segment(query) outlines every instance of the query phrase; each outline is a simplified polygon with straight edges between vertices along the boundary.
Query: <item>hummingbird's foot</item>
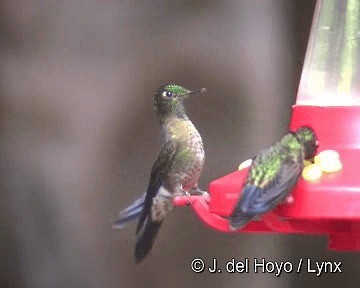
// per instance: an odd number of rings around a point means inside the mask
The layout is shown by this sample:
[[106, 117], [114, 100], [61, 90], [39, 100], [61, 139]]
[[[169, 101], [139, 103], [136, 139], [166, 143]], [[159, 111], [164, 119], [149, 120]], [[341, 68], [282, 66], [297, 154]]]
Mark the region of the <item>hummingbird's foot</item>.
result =
[[192, 191], [198, 193], [202, 196], [204, 196], [208, 197], [209, 196], [208, 192], [197, 187], [197, 188]]
[[188, 191], [184, 191], [183, 189], [184, 197], [185, 195], [188, 199], [187, 202], [188, 200], [188, 204], [186, 205], [190, 206], [192, 202], [191, 199], [191, 195]]
[[184, 201], [188, 203], [184, 204], [181, 205], [185, 205], [189, 205], [187, 206], [191, 205], [192, 202], [191, 195], [188, 191], [185, 191], [181, 186], [173, 196], [175, 199], [175, 197], [179, 197], [183, 199], [181, 202], [183, 203], [185, 197], [186, 200]]
[[185, 191], [185, 190], [181, 188], [182, 195], [188, 197], [192, 196], [191, 195], [188, 191]]

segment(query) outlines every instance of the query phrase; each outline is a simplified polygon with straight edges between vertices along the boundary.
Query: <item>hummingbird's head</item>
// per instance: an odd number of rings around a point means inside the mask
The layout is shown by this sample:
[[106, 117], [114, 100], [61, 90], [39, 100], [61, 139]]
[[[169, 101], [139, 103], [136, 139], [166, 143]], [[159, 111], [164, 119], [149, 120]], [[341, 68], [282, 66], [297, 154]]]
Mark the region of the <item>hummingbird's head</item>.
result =
[[302, 143], [304, 147], [305, 157], [305, 159], [310, 159], [314, 157], [317, 151], [318, 145], [318, 141], [314, 131], [311, 127], [305, 126], [303, 126], [296, 130], [295, 134], [300, 143]]
[[206, 91], [206, 88], [202, 88], [199, 90], [194, 91], [188, 90], [181, 86], [174, 84], [167, 84], [162, 86], [155, 92], [154, 99], [154, 107], [157, 113], [159, 118], [162, 119], [169, 116], [175, 116], [181, 118], [186, 118], [185, 110], [184, 109], [183, 100], [189, 96], [189, 95], [204, 92]]

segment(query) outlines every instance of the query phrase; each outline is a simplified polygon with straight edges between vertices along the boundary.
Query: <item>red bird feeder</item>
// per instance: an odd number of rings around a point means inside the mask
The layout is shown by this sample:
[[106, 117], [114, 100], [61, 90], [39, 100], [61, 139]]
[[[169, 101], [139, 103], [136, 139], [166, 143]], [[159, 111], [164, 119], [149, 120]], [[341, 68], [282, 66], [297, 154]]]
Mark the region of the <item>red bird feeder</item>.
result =
[[[360, 138], [360, 61], [355, 59], [360, 59], [360, 6], [356, 0], [342, 1], [326, 1], [318, 0], [316, 8], [296, 104], [293, 108], [290, 130], [294, 130], [304, 125], [312, 126], [319, 140], [318, 152], [329, 149], [335, 150], [339, 153], [343, 169], [334, 173], [324, 173], [321, 178], [313, 182], [305, 180], [301, 177], [292, 191], [293, 203], [281, 204], [273, 211], [264, 215], [261, 221], [253, 221], [243, 229], [234, 232], [249, 232], [292, 233], [327, 235], [330, 240], [330, 249], [341, 250], [360, 251], [360, 168]], [[175, 206], [190, 205], [198, 216], [211, 227], [222, 232], [230, 232], [228, 219], [240, 195], [243, 183], [247, 175], [248, 167], [212, 181], [209, 186], [209, 197], [202, 196], [178, 197], [173, 201]]]

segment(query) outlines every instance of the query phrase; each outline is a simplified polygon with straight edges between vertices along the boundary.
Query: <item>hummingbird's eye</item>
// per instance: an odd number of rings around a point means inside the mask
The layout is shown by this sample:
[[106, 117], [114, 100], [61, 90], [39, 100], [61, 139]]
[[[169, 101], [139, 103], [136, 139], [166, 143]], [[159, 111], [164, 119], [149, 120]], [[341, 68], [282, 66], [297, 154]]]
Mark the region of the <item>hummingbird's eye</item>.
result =
[[164, 93], [163, 91], [163, 96], [170, 97], [174, 96], [173, 95], [173, 93], [169, 91], [165, 91]]

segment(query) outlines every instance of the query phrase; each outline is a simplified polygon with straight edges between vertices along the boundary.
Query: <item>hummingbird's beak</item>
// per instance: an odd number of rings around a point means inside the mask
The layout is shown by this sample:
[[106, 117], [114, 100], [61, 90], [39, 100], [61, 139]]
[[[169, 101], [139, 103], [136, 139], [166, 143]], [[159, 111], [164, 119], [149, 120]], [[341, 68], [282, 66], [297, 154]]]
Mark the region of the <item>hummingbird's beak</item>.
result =
[[184, 95], [196, 94], [206, 92], [206, 88], [201, 88], [201, 89], [194, 91], [190, 91]]

